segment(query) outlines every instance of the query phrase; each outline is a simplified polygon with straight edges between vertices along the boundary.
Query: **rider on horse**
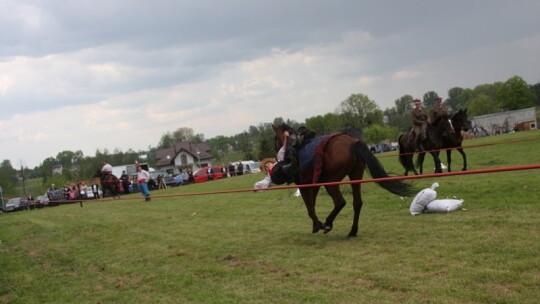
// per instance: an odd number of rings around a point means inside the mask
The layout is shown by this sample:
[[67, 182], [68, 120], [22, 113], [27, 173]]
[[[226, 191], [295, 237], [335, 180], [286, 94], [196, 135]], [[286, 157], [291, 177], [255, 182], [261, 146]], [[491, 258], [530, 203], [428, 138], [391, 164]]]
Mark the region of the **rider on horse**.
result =
[[105, 160], [104, 162], [103, 160], [103, 166], [101, 170], [103, 178], [108, 175], [112, 175], [112, 171], [113, 169], [111, 165]]
[[299, 127], [298, 132], [297, 132], [291, 127], [285, 124], [281, 125], [285, 129], [283, 145], [280, 148], [276, 156], [277, 163], [271, 168], [271, 178], [273, 183], [276, 184], [290, 183], [294, 182], [298, 172], [298, 151], [306, 140], [315, 137], [315, 133], [304, 126]]
[[[448, 119], [449, 115], [448, 114], [448, 109], [442, 105], [442, 98], [438, 96], [435, 100], [435, 105], [433, 109], [431, 111], [431, 122], [436, 122], [437, 118], [441, 117], [445, 119]], [[448, 134], [445, 129], [443, 133], [443, 137], [447, 137], [449, 135]]]
[[409, 143], [414, 143], [418, 149], [420, 147], [420, 142], [426, 138], [426, 130], [428, 122], [428, 116], [426, 110], [422, 106], [420, 99], [415, 99], [414, 101], [415, 107], [412, 112], [413, 128], [410, 132], [409, 137]]

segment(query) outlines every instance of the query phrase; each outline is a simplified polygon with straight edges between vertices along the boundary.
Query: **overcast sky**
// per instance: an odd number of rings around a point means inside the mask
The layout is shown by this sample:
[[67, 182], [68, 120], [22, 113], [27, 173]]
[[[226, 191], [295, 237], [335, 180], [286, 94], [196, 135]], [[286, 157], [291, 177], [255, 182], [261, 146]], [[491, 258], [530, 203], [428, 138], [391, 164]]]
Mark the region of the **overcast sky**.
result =
[[540, 82], [540, 1], [487, 1], [413, 1], [243, 0], [203, 0], [199, 1], [163, 0], [142, 1], [94, 0], [1, 0], [0, 8], [0, 161], [9, 159], [15, 168], [35, 166], [65, 150], [81, 150], [86, 155], [94, 156], [97, 149], [143, 150], [157, 145], [162, 134], [187, 126], [208, 138], [238, 134], [262, 123], [272, 122], [276, 116], [303, 122], [305, 118], [332, 112], [351, 94], [362, 93], [377, 103], [382, 110], [394, 106], [394, 101], [406, 94], [421, 98], [428, 90], [447, 98], [447, 90], [455, 86], [472, 88], [479, 84], [503, 81], [517, 74], [530, 84]]

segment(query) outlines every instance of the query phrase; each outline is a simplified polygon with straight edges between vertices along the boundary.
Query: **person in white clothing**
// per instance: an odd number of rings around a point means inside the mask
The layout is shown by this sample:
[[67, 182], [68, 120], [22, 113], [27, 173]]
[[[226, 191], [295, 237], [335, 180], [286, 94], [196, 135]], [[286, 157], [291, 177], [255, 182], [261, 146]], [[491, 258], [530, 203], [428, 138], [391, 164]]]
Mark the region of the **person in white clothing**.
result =
[[147, 184], [150, 179], [150, 175], [148, 171], [144, 170], [141, 166], [137, 166], [137, 179], [141, 193], [145, 198], [145, 201], [150, 201], [150, 193], [148, 189], [148, 185]]
[[105, 175], [111, 175], [112, 173], [112, 167], [107, 161], [103, 161], [103, 166], [101, 170], [102, 174]]

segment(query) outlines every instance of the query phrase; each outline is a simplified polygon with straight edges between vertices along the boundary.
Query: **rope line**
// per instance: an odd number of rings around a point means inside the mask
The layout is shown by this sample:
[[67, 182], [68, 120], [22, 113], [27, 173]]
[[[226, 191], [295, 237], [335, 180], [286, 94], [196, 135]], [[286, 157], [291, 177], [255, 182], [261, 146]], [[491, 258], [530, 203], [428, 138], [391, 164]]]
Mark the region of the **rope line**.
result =
[[503, 144], [509, 144], [525, 142], [536, 140], [539, 140], [536, 138], [533, 138], [529, 139], [523, 139], [511, 140], [503, 142], [493, 143], [480, 144], [463, 146], [458, 146], [446, 148], [437, 149], [431, 150], [419, 151], [397, 154], [393, 154], [393, 153], [385, 155], [381, 155], [376, 158], [396, 157], [394, 156], [405, 155], [417, 154], [424, 153], [439, 152], [448, 150], [452, 150], [460, 148], [466, 149], [473, 148], [481, 147], [498, 145]]
[[[357, 180], [353, 180], [310, 184], [281, 186], [275, 186], [263, 189], [252, 189], [254, 188], [215, 191], [197, 192], [192, 192], [176, 194], [158, 195], [152, 196], [152, 198], [159, 198], [182, 197], [208, 195], [228, 194], [232, 193], [253, 192], [272, 191], [289, 189], [304, 188], [327, 186], [332, 186], [346, 184], [357, 184], [377, 182], [381, 182], [416, 179], [423, 179], [437, 177], [441, 177], [465, 175], [495, 173], [511, 171], [518, 171], [540, 169], [540, 164], [533, 164], [529, 165], [513, 166], [495, 168], [479, 169], [464, 171], [458, 171], [442, 173], [438, 173], [406, 176], [393, 176], [382, 178], [376, 178]], [[85, 202], [100, 201], [109, 201], [132, 200], [135, 198], [124, 198], [120, 197], [115, 199], [111, 198], [105, 198], [90, 200], [84, 200]], [[52, 202], [65, 203], [69, 203], [80, 202], [78, 201], [53, 201]]]

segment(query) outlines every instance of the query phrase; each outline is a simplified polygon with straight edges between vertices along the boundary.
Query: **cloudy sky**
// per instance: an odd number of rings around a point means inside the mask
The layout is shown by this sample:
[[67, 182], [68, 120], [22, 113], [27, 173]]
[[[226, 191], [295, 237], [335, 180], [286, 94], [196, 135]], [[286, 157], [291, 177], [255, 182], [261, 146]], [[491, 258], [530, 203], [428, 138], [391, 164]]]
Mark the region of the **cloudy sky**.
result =
[[479, 84], [505, 80], [517, 74], [530, 84], [540, 82], [540, 1], [465, 0], [461, 1], [413, 0], [409, 1], [247, 0], [159, 0], [145, 1], [111, 0], [1, 0], [0, 6], [0, 161], [9, 159], [14, 167], [33, 167], [65, 150], [81, 150], [86, 155], [94, 155], [97, 149], [143, 150], [157, 145], [163, 133], [187, 126], [209, 138], [219, 135], [231, 136], [278, 117], [302, 122], [305, 118], [332, 112], [351, 94], [364, 93], [383, 109], [394, 106], [394, 101], [406, 93], [418, 97], [431, 90], [446, 98], [449, 87], [471, 87]]

